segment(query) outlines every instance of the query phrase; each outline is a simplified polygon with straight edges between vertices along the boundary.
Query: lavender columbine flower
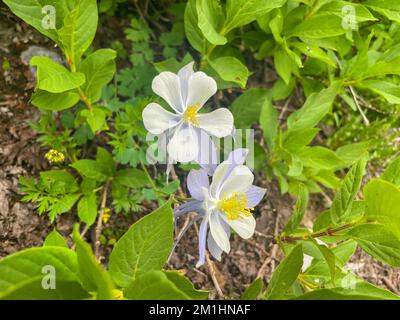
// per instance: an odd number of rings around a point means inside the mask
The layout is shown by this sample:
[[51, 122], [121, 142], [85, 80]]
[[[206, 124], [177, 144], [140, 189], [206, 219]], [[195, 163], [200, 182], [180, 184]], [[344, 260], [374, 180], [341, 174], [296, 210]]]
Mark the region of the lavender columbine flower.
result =
[[[202, 220], [199, 232], [199, 259], [197, 266], [203, 265], [205, 260], [206, 240], [208, 245], [208, 249], [212, 256], [220, 261], [223, 250], [228, 254], [230, 250], [230, 227], [240, 236], [245, 239], [249, 238], [253, 235], [256, 223], [252, 213], [253, 208], [261, 201], [265, 194], [266, 190], [253, 185], [254, 176], [248, 167], [243, 165], [248, 152], [248, 149], [235, 149], [229, 156], [227, 160], [218, 165], [213, 175], [211, 184], [209, 184], [209, 179], [206, 170], [202, 169], [198, 170], [193, 170], [189, 173], [187, 184], [189, 191], [194, 200], [182, 205], [175, 209], [175, 217], [193, 211], [198, 212]], [[207, 237], [208, 225], [210, 229]]]

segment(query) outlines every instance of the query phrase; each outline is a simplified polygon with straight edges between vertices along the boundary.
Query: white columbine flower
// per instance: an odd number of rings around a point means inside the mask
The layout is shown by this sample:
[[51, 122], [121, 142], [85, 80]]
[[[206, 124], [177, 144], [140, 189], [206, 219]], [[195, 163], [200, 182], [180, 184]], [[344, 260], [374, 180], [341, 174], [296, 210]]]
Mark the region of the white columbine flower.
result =
[[[144, 125], [149, 132], [155, 135], [167, 134], [168, 140], [167, 150], [170, 158], [175, 161], [182, 162], [188, 162], [199, 159], [199, 155], [203, 149], [208, 148], [212, 143], [210, 139], [210, 135], [220, 138], [230, 135], [233, 131], [233, 117], [231, 112], [225, 108], [221, 108], [206, 114], [200, 114], [199, 111], [210, 97], [216, 93], [217, 89], [217, 85], [214, 79], [208, 76], [203, 72], [193, 72], [193, 62], [185, 66], [176, 74], [169, 72], [163, 72], [154, 78], [152, 84], [152, 88], [155, 93], [161, 97], [170, 105], [174, 112], [169, 112], [157, 103], [150, 103], [143, 111], [143, 119]], [[208, 139], [204, 142], [204, 135]]]
[[[223, 251], [229, 254], [230, 248], [230, 231], [231, 227], [241, 238], [248, 239], [253, 235], [255, 228], [256, 222], [252, 214], [253, 208], [261, 201], [265, 194], [266, 190], [253, 185], [254, 176], [248, 167], [244, 166], [243, 164], [247, 155], [247, 149], [236, 149], [229, 155], [228, 160], [221, 163], [216, 169], [213, 175], [211, 184], [209, 184], [209, 179], [207, 173], [204, 169], [196, 170], [192, 170], [188, 176], [187, 185], [193, 200], [175, 209], [175, 218], [189, 212], [197, 211], [202, 222], [199, 231], [199, 257], [198, 266], [202, 265], [205, 260], [206, 241], [207, 242], [209, 251], [214, 258], [220, 260]], [[207, 237], [207, 230], [209, 226], [210, 230]]]

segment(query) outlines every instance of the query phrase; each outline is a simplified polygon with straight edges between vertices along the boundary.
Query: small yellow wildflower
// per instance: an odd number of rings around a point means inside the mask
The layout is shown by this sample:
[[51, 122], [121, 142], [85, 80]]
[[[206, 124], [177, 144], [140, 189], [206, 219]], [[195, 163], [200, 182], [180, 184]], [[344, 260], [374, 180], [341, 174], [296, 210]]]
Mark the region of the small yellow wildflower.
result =
[[52, 149], [45, 154], [45, 158], [51, 163], [59, 163], [64, 161], [65, 157], [63, 153], [58, 151], [54, 149]]
[[111, 213], [110, 215], [111, 209], [109, 208], [105, 208], [104, 210], [103, 219], [103, 223], [106, 224], [109, 219], [111, 215]]

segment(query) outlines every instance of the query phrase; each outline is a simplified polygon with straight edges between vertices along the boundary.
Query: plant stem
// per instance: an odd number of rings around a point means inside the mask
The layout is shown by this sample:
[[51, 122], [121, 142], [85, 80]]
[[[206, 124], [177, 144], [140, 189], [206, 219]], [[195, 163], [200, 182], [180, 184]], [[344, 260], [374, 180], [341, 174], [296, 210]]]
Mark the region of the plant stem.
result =
[[[86, 95], [85, 94], [79, 86], [77, 89], [80, 95], [81, 102], [82, 100], [91, 112], [93, 109], [93, 108], [90, 101]], [[67, 62], [69, 65], [71, 72], [75, 73], [76, 71], [76, 64], [69, 60], [67, 60]]]
[[88, 98], [82, 90], [83, 89], [79, 88], [78, 89], [80, 96], [81, 100], [83, 101], [90, 111], [94, 110], [93, 109], [93, 105], [92, 107], [91, 103]]
[[98, 218], [97, 225], [95, 231], [95, 255], [98, 260], [100, 260], [99, 259], [100, 237], [102, 229], [102, 225], [104, 213], [106, 208], [107, 199], [107, 195], [111, 180], [109, 178], [105, 184], [103, 189], [101, 205], [100, 209], [100, 213]]
[[275, 241], [278, 242], [278, 241], [285, 242], [293, 242], [299, 240], [307, 240], [321, 237], [326, 236], [335, 236], [337, 232], [338, 232], [352, 228], [356, 223], [357, 222], [353, 222], [339, 227], [333, 228], [328, 228], [327, 230], [319, 232], [316, 232], [300, 236], [279, 236], [275, 237]]
[[369, 120], [368, 119], [362, 109], [360, 105], [356, 94], [352, 86], [349, 86], [350, 91], [353, 97], [353, 99], [361, 115], [366, 126], [369, 126], [370, 124]]

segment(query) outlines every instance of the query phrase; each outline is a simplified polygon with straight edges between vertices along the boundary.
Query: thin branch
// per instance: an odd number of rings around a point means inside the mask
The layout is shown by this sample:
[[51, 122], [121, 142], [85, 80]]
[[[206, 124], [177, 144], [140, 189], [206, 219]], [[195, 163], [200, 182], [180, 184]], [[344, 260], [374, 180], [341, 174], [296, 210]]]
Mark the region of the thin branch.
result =
[[[265, 271], [266, 267], [270, 262], [271, 264], [271, 269], [274, 270], [275, 268], [275, 263], [276, 253], [278, 246], [277, 244], [274, 244], [272, 249], [271, 251], [271, 255], [266, 258], [263, 263], [258, 272], [257, 277], [262, 279], [264, 276]], [[274, 234], [277, 235], [279, 231], [279, 223], [280, 217], [278, 213], [275, 221]]]
[[[214, 265], [212, 261], [209, 257], [209, 255], [207, 251], [206, 254], [206, 262], [208, 270], [212, 280], [218, 296], [222, 299], [226, 298], [225, 297], [219, 283], [217, 278], [216, 277], [216, 273]], [[196, 223], [194, 224], [197, 235], [198, 237], [199, 233], [199, 232], [197, 224]]]
[[361, 115], [366, 126], [369, 126], [370, 124], [370, 122], [363, 111], [359, 103], [356, 93], [353, 88], [352, 86], [349, 86], [350, 91], [353, 97], [353, 99]]
[[208, 252], [206, 252], [206, 261], [209, 272], [215, 287], [217, 292], [218, 296], [223, 299], [226, 298], [223, 292], [216, 277], [216, 273], [214, 265], [209, 256]]
[[284, 236], [276, 237], [276, 239], [282, 242], [293, 242], [299, 240], [307, 240], [321, 237], [326, 236], [333, 236], [337, 235], [338, 232], [350, 229], [351, 228], [356, 224], [354, 223], [350, 223], [348, 224], [334, 228], [330, 228], [324, 231], [318, 232], [313, 233], [301, 236]]
[[98, 219], [97, 224], [95, 231], [95, 255], [98, 260], [99, 258], [100, 241], [100, 237], [102, 230], [102, 226], [104, 213], [106, 208], [107, 199], [107, 195], [111, 180], [107, 180], [106, 185], [105, 183], [102, 195], [102, 199], [101, 203], [100, 212]]
[[167, 264], [169, 263], [173, 253], [175, 251], [176, 247], [186, 232], [198, 219], [197, 214], [193, 218], [191, 221], [191, 213], [188, 213], [188, 215], [181, 230], [175, 240], [175, 242], [172, 249], [170, 254], [167, 260]]

